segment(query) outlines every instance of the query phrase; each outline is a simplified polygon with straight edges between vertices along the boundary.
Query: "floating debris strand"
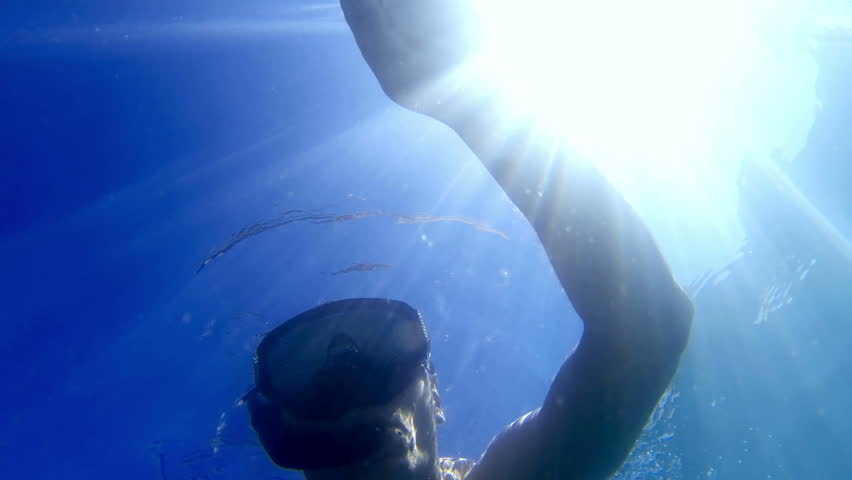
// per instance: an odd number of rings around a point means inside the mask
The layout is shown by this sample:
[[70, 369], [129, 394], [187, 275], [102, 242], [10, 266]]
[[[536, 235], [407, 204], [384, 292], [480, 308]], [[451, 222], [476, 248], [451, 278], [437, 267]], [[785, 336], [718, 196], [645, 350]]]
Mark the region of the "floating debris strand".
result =
[[[434, 216], [423, 214], [410, 215], [380, 211], [370, 211], [345, 214], [337, 214], [325, 213], [319, 210], [313, 210], [291, 209], [283, 212], [277, 217], [258, 221], [243, 228], [232, 236], [228, 241], [213, 250], [211, 254], [202, 261], [196, 271], [196, 275], [212, 261], [229, 251], [242, 241], [273, 229], [294, 223], [324, 224], [331, 223], [339, 223], [376, 217], [387, 217], [394, 218], [398, 224], [418, 224], [440, 222], [452, 222], [465, 224], [481, 231], [497, 235], [504, 239], [510, 239], [506, 234], [494, 228], [467, 218], [452, 216]], [[363, 271], [356, 268], [354, 271]], [[346, 270], [339, 273], [348, 273]], [[382, 268], [378, 267], [372, 269]]]

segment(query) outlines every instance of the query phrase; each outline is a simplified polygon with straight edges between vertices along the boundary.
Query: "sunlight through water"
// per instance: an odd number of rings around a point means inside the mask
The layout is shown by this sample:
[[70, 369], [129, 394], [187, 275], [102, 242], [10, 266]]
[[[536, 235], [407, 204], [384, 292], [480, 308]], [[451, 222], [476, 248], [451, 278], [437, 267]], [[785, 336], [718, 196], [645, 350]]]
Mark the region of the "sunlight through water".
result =
[[838, 3], [803, 0], [722, 0], [711, 2], [656, 0], [645, 2], [610, 0], [591, 2], [474, 0], [484, 21], [487, 43], [479, 60], [498, 82], [498, 87], [521, 110], [535, 114], [596, 163], [650, 223], [667, 254], [677, 257], [677, 245], [706, 243], [718, 257], [711, 264], [733, 256], [744, 236], [737, 215], [737, 184], [743, 161], [768, 159], [772, 151], [783, 151], [786, 158], [794, 158], [804, 145], [818, 105], [815, 86], [818, 69], [814, 57], [821, 25]]
[[[626, 153], [650, 149], [682, 154], [693, 148], [712, 121], [720, 96], [728, 94], [756, 48], [749, 12], [742, 2], [731, 0], [707, 3], [660, 0], [648, 2], [610, 1], [594, 2], [563, 2], [551, 0], [537, 0], [520, 9], [500, 0], [481, 7], [489, 38], [485, 61], [514, 99], [564, 130], [575, 143], [595, 153], [611, 152]], [[656, 166], [677, 169], [674, 159], [658, 157]]]

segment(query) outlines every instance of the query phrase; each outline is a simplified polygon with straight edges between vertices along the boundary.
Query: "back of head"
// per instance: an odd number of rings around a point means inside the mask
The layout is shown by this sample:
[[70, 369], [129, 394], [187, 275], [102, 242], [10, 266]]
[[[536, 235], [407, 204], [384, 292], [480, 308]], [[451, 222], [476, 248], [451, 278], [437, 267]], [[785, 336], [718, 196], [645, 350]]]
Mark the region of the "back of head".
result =
[[268, 333], [257, 348], [255, 363], [255, 388], [246, 397], [252, 424], [270, 458], [282, 468], [303, 469], [333, 468], [363, 459], [379, 449], [392, 426], [384, 423], [383, 417], [359, 414], [388, 403], [411, 384], [419, 369], [428, 362], [429, 341], [422, 318], [417, 311], [405, 303], [393, 300], [357, 298], [327, 303], [296, 316]]

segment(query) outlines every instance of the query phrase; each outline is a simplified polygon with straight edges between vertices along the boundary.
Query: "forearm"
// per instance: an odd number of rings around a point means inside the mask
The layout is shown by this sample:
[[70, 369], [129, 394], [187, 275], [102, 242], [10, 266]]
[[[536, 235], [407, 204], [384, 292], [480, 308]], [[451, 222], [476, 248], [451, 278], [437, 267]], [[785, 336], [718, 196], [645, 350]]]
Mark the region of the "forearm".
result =
[[[499, 478], [498, 473], [537, 471], [540, 465], [555, 478], [608, 478], [626, 458], [659, 398], [670, 383], [687, 340], [692, 318], [692, 305], [671, 274], [646, 225], [595, 166], [563, 144], [536, 131], [532, 123], [510, 123], [504, 108], [485, 102], [467, 110], [469, 115], [446, 116], [446, 122], [462, 137], [533, 226], [568, 297], [584, 323], [584, 335], [576, 351], [563, 363], [537, 416], [523, 431], [507, 436], [503, 443], [512, 449], [523, 444], [540, 445], [535, 451], [508, 455], [499, 445], [484, 459], [479, 478]], [[527, 441], [530, 435], [537, 443]]]
[[609, 338], [615, 330], [627, 335], [659, 335], [661, 329], [668, 335], [685, 337], [691, 318], [691, 304], [674, 279], [649, 231], [633, 209], [591, 162], [576, 153], [564, 142], [537, 130], [531, 121], [513, 120], [507, 109], [496, 101], [484, 96], [478, 100], [469, 101], [463, 109], [442, 119], [466, 142], [535, 229], [562, 285], [585, 325], [586, 337], [600, 331]]

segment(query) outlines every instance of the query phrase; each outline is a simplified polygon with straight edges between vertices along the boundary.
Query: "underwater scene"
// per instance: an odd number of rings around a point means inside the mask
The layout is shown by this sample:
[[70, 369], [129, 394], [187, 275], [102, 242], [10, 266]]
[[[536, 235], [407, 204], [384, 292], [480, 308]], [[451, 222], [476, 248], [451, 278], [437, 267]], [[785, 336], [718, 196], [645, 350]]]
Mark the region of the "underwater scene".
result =
[[[837, 0], [598, 1], [509, 0], [223, 0], [5, 1], [0, 7], [0, 93], [3, 174], [0, 178], [0, 303], [2, 386], [0, 425], [0, 477], [7, 479], [124, 479], [537, 478], [644, 480], [823, 480], [847, 478], [852, 470], [852, 355], [852, 2]], [[438, 436], [434, 440], [415, 412], [381, 434], [401, 433], [412, 448], [405, 469], [374, 470], [379, 428], [342, 427], [403, 398], [415, 376]], [[300, 331], [295, 321], [345, 299], [397, 299], [417, 314], [386, 313], [383, 322], [326, 312]], [[685, 346], [668, 347], [669, 304], [680, 286], [694, 308]], [[506, 463], [539, 465], [488, 476], [486, 450], [505, 456], [496, 435], [512, 437]], [[472, 460], [452, 472], [426, 447], [424, 437], [437, 442], [437, 456]], [[418, 319], [415, 337], [399, 323]], [[554, 382], [577, 369], [577, 381]], [[565, 397], [579, 406], [559, 410]]]

